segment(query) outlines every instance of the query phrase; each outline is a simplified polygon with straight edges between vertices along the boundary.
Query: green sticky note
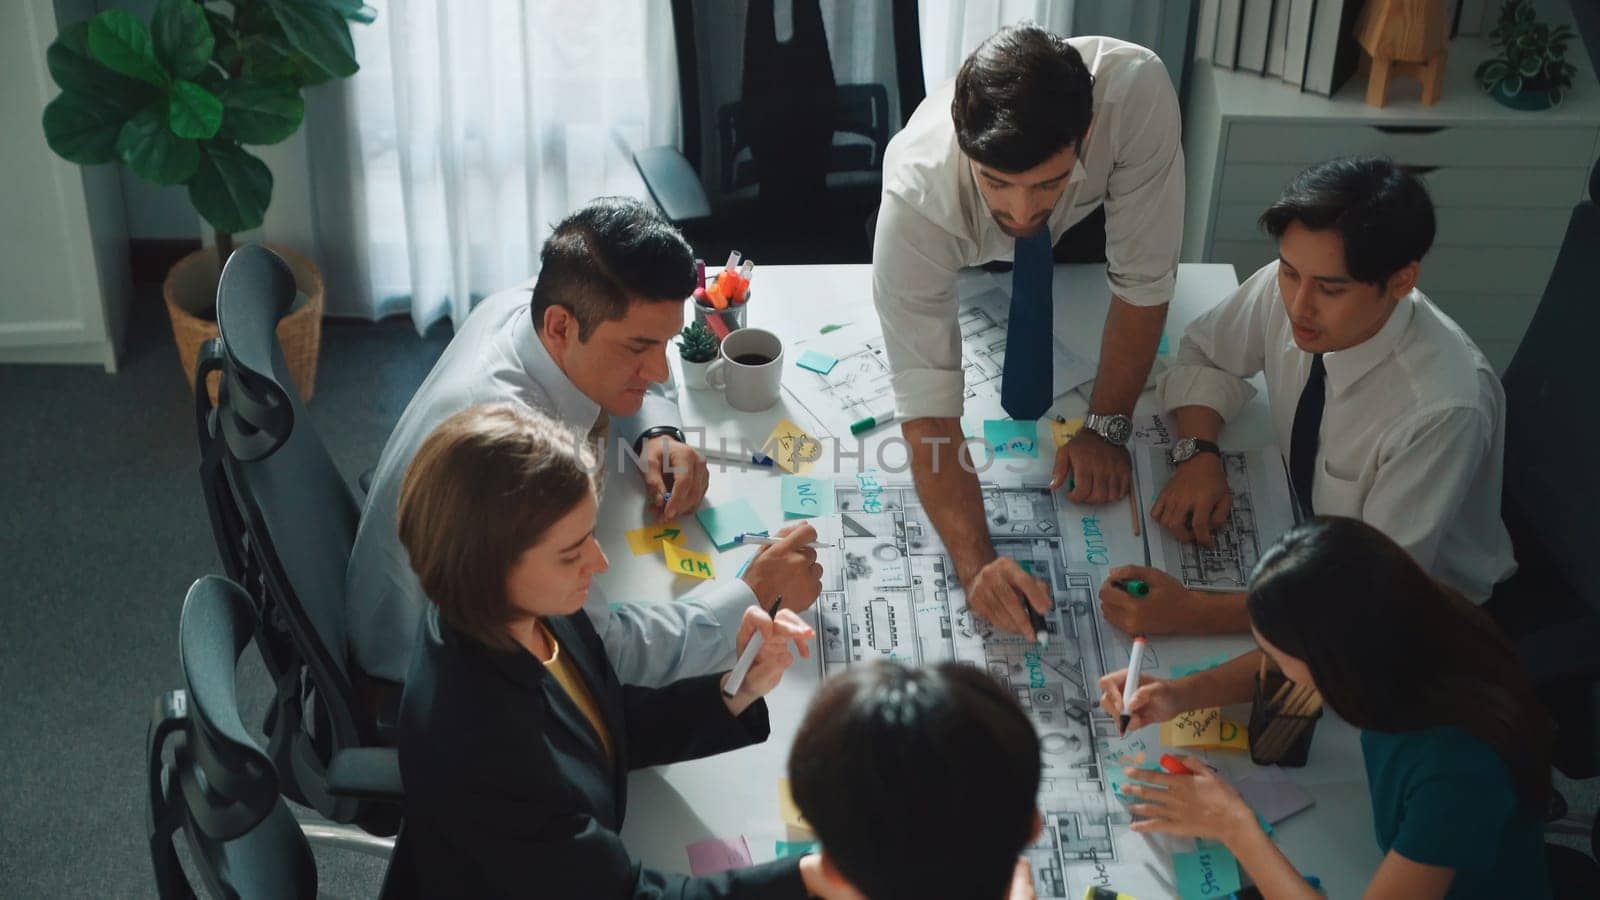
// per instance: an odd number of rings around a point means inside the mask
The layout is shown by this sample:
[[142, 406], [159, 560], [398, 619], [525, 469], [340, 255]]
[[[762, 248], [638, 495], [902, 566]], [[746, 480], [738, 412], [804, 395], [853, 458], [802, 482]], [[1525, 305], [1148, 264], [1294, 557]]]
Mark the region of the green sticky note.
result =
[[817, 842], [803, 842], [775, 841], [775, 851], [778, 858], [796, 857], [819, 851], [821, 845]]
[[831, 515], [835, 508], [832, 484], [827, 480], [785, 474], [781, 480], [781, 504], [786, 516], [804, 518]]
[[720, 550], [725, 550], [735, 545], [739, 536], [745, 533], [766, 533], [767, 528], [748, 501], [742, 498], [714, 507], [702, 508], [695, 513], [697, 519], [714, 545]]
[[1037, 437], [1038, 429], [1036, 420], [1005, 420], [984, 420], [984, 439], [993, 446], [996, 457], [1020, 457], [1024, 456], [1038, 458]]
[[838, 362], [835, 357], [815, 350], [808, 350], [797, 360], [796, 365], [822, 375], [827, 375]]
[[1237, 861], [1231, 852], [1222, 846], [1209, 845], [1202, 849], [1191, 852], [1174, 854], [1173, 859], [1178, 890], [1182, 900], [1205, 900], [1224, 897], [1239, 890], [1241, 885]]

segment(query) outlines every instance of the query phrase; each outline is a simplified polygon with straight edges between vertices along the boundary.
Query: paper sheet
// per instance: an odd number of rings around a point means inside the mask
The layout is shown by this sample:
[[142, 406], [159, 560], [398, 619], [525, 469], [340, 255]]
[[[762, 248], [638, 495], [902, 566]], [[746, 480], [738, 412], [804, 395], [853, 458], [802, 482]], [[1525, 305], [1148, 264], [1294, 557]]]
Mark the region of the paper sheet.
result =
[[687, 845], [686, 850], [689, 859], [691, 873], [696, 876], [704, 876], [752, 865], [752, 860], [746, 839], [741, 836], [732, 839], [714, 838]]
[[1213, 707], [1184, 712], [1161, 725], [1161, 740], [1164, 745], [1178, 748], [1208, 746], [1219, 743], [1222, 720], [1220, 708]]
[[1275, 824], [1313, 805], [1314, 799], [1278, 766], [1264, 766], [1234, 781], [1234, 785], [1248, 804], [1268, 823]]
[[626, 532], [625, 537], [633, 555], [637, 556], [660, 552], [662, 542], [667, 541], [681, 546], [687, 543], [681, 527], [675, 519]]
[[1184, 900], [1212, 900], [1225, 897], [1239, 890], [1241, 883], [1237, 861], [1231, 852], [1221, 845], [1209, 844], [1205, 848], [1190, 852], [1173, 854], [1173, 860], [1180, 897]]
[[781, 504], [786, 517], [803, 518], [831, 515], [836, 511], [832, 483], [826, 480], [794, 475], [783, 475], [780, 484]]
[[714, 578], [714, 566], [709, 556], [663, 540], [660, 545], [666, 559], [668, 568], [677, 574], [707, 580]]
[[1038, 458], [1038, 422], [1034, 420], [991, 419], [984, 422], [984, 439], [993, 446], [996, 457], [1013, 457], [1024, 456], [1034, 458]]
[[760, 448], [769, 455], [780, 468], [792, 474], [806, 475], [822, 453], [822, 447], [819, 441], [789, 419], [783, 419], [774, 429]]

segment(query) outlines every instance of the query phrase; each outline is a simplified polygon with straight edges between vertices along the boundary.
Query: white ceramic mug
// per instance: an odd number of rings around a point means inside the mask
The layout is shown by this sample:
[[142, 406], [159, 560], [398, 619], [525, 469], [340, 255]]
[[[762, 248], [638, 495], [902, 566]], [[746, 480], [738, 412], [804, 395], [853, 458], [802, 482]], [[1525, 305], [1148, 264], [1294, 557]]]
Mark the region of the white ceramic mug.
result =
[[[705, 375], [708, 388], [724, 391], [728, 404], [735, 409], [747, 412], [760, 412], [773, 406], [779, 400], [784, 353], [782, 343], [776, 334], [761, 328], [743, 328], [732, 332], [722, 341], [719, 358], [712, 362]], [[751, 358], [760, 358], [763, 362], [754, 362]]]

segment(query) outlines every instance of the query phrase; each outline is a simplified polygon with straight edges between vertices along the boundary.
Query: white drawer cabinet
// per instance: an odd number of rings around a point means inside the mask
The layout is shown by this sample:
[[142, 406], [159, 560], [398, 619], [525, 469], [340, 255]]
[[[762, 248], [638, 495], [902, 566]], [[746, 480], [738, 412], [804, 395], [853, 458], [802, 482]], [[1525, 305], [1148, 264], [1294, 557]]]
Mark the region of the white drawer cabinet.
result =
[[1426, 181], [1439, 214], [1435, 246], [1424, 261], [1419, 285], [1471, 334], [1498, 368], [1507, 365], [1545, 287], [1574, 205], [1583, 197], [1591, 167], [1600, 152], [1600, 85], [1579, 41], [1569, 44], [1569, 59], [1580, 69], [1574, 87], [1561, 109], [1534, 113], [1506, 110], [1479, 92], [1470, 71], [1493, 52], [1483, 39], [1464, 37], [1451, 42], [1443, 99], [1432, 108], [1420, 105], [1416, 83], [1403, 80], [1391, 89], [1389, 106], [1379, 109], [1361, 102], [1366, 80], [1358, 75], [1333, 98], [1301, 93], [1275, 79], [1196, 64], [1183, 117], [1188, 189], [1183, 260], [1233, 263], [1241, 280], [1276, 256], [1275, 245], [1256, 225], [1259, 215], [1296, 173], [1312, 162], [1346, 154], [1381, 153], [1417, 171]]

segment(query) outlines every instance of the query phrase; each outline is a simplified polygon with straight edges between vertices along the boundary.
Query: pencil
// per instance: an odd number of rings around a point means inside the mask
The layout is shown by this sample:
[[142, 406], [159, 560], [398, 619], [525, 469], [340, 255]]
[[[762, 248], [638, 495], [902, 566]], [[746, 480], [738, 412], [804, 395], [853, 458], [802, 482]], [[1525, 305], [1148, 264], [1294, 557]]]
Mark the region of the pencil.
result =
[[1128, 495], [1131, 514], [1133, 536], [1137, 537], [1141, 537], [1141, 516], [1137, 501], [1136, 491], [1130, 490]]

